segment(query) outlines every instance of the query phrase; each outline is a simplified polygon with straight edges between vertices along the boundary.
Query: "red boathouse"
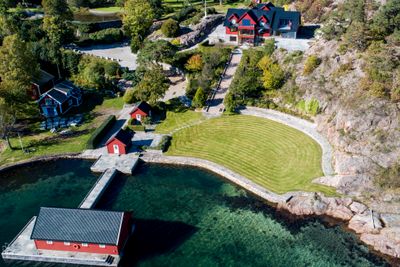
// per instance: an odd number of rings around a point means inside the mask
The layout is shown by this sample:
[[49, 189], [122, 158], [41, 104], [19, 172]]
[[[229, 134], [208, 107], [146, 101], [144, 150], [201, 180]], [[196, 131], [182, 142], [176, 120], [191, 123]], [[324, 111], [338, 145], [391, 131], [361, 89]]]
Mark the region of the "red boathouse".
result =
[[142, 122], [144, 118], [149, 117], [151, 117], [151, 107], [147, 102], [143, 101], [142, 101], [133, 108], [130, 113], [131, 118], [136, 120], [140, 122]]
[[107, 149], [109, 154], [117, 154], [119, 155], [128, 153], [128, 151], [132, 144], [132, 139], [135, 133], [129, 130], [120, 129], [120, 130], [110, 137], [106, 143]]
[[119, 255], [125, 245], [132, 230], [131, 217], [131, 213], [127, 212], [106, 211], [85, 209], [74, 209], [58, 208], [42, 207], [36, 220], [31, 237], [34, 241], [35, 245], [38, 250], [49, 250], [66, 251], [81, 252], [114, 255]]

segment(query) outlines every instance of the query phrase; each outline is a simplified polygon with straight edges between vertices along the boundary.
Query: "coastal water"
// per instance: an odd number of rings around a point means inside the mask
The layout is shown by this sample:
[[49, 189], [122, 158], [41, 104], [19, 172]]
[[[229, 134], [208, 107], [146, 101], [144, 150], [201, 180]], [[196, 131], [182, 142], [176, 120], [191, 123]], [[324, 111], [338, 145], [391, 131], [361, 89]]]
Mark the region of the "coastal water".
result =
[[339, 226], [328, 226], [317, 219], [301, 220], [290, 220], [243, 190], [225, 181], [217, 175], [200, 169], [171, 166], [144, 164], [135, 172], [135, 176], [120, 177], [107, 192], [97, 207], [101, 209], [126, 210], [132, 211], [136, 225], [135, 232], [128, 244], [123, 266], [286, 266], [385, 266], [386, 262], [368, 252], [367, 246], [360, 245], [354, 235], [345, 231]]
[[[200, 169], [161, 165], [141, 164], [133, 176], [117, 176], [96, 208], [132, 211], [136, 228], [128, 243], [125, 257], [122, 262], [122, 266], [308, 266], [388, 266], [385, 261], [371, 253], [366, 246], [360, 244], [354, 235], [345, 231], [339, 226], [330, 226], [318, 219], [295, 220], [283, 215], [238, 187], [227, 182], [217, 175]], [[59, 161], [39, 163], [28, 167], [13, 169], [0, 174], [0, 243], [9, 242], [20, 230], [31, 217], [37, 213], [40, 206], [77, 207], [97, 177], [90, 172], [90, 162], [77, 160], [59, 160]], [[24, 262], [9, 262], [7, 266], [64, 267], [68, 265]], [[1, 261], [0, 266], [5, 266]]]

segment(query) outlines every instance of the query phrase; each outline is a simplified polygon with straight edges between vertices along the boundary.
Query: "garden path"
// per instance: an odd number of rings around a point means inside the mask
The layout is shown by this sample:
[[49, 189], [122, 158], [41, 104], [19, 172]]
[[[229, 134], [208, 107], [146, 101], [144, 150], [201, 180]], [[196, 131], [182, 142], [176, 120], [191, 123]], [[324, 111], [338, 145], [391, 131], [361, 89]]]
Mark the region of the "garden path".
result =
[[240, 62], [242, 57], [242, 51], [239, 49], [235, 49], [232, 53], [230, 62], [225, 71], [221, 79], [214, 95], [208, 103], [208, 107], [206, 109], [206, 113], [214, 115], [222, 115], [224, 108], [223, 102], [226, 94], [228, 93], [229, 87], [232, 82], [235, 73]]

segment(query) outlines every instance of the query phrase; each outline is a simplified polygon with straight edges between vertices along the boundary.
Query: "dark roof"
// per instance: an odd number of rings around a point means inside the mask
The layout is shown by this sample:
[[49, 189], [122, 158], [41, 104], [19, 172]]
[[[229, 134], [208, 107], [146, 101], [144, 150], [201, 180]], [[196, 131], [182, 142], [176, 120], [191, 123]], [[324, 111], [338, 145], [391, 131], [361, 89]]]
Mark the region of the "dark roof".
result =
[[61, 92], [58, 90], [54, 88], [44, 94], [43, 96], [48, 95], [55, 100], [60, 103], [62, 103], [68, 100], [69, 99], [65, 93]]
[[144, 112], [144, 113], [149, 114], [152, 108], [151, 107], [147, 102], [143, 101], [137, 104], [136, 105], [131, 111], [130, 114], [131, 114], [137, 110], [139, 109]]
[[274, 5], [270, 2], [266, 2], [268, 3], [260, 3], [255, 6], [255, 8], [260, 9], [261, 9], [265, 6], [266, 6], [270, 9], [274, 8], [276, 6]]
[[54, 86], [54, 88], [58, 90], [66, 93], [67, 94], [71, 92], [72, 91], [77, 89], [71, 82], [67, 81], [62, 81], [64, 82], [59, 83]]
[[275, 18], [272, 26], [273, 30], [279, 30], [279, 23], [281, 19], [286, 19], [290, 20], [292, 24], [290, 32], [291, 31], [297, 31], [300, 25], [301, 21], [301, 16], [300, 12], [294, 11], [285, 11], [280, 10], [276, 12]]
[[127, 130], [121, 129], [118, 131], [110, 137], [106, 143], [107, 146], [112, 140], [116, 139], [122, 142], [123, 144], [128, 145], [130, 144], [131, 140], [134, 135], [134, 132]]
[[120, 230], [124, 216], [124, 212], [94, 210], [88, 209], [73, 209], [59, 208], [41, 207], [32, 232], [31, 239], [71, 242], [77, 242], [101, 244], [108, 244], [117, 245], [119, 240]]
[[[246, 13], [256, 21], [257, 21], [263, 16], [265, 16], [271, 24], [273, 30], [279, 30], [279, 23], [280, 19], [288, 19], [292, 22], [292, 26], [290, 31], [297, 31], [300, 24], [300, 20], [301, 16], [300, 12], [294, 11], [286, 11], [281, 7], [276, 7], [272, 4], [268, 2], [269, 3], [258, 4], [255, 8], [251, 9], [247, 9], [239, 8], [241, 9], [233, 8], [229, 8], [226, 15], [224, 23], [225, 28], [231, 25], [229, 18], [235, 13], [239, 18], [246, 14]], [[269, 11], [265, 11], [260, 8], [264, 5], [268, 5], [271, 9]]]
[[41, 87], [45, 85], [49, 82], [53, 80], [55, 77], [52, 75], [42, 70], [40, 70], [38, 75], [33, 77], [33, 82]]

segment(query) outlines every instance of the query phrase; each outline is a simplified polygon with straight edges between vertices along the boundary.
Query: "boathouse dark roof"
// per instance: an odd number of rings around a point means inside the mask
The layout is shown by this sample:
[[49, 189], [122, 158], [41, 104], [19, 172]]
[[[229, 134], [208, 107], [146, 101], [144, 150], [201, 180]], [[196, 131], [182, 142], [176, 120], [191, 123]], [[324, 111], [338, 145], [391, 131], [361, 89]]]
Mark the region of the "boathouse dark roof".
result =
[[141, 103], [136, 104], [134, 108], [131, 110], [130, 114], [134, 113], [135, 111], [139, 109], [140, 110], [147, 114], [149, 114], [152, 108], [151, 107], [147, 102], [143, 101], [139, 102]]
[[38, 85], [39, 86], [43, 86], [47, 84], [49, 82], [53, 80], [54, 80], [55, 77], [52, 75], [43, 70], [39, 70], [39, 71], [38, 75], [34, 76], [33, 79], [33, 83]]
[[106, 145], [107, 145], [112, 141], [115, 139], [119, 140], [121, 142], [126, 145], [129, 145], [133, 136], [134, 136], [134, 132], [129, 130], [120, 129], [107, 140]]
[[59, 208], [41, 207], [32, 232], [31, 239], [70, 242], [76, 242], [101, 244], [118, 245], [120, 230], [124, 217], [124, 212], [107, 211], [84, 209], [73, 209]]

